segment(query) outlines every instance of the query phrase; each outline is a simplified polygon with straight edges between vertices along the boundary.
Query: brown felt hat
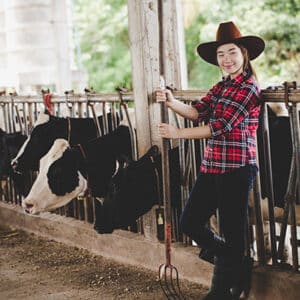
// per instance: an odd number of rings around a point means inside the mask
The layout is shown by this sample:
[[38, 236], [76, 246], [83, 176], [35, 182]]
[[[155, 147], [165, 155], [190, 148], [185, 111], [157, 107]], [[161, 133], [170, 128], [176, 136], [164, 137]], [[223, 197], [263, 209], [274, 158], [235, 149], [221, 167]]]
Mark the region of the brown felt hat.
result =
[[220, 24], [216, 34], [216, 41], [204, 43], [200, 44], [197, 48], [197, 51], [200, 57], [211, 64], [218, 65], [216, 57], [216, 52], [218, 47], [224, 44], [232, 43], [244, 46], [248, 51], [249, 59], [252, 60], [259, 56], [263, 51], [265, 47], [265, 43], [260, 37], [254, 36], [242, 36], [241, 33], [237, 27], [233, 22], [227, 22]]

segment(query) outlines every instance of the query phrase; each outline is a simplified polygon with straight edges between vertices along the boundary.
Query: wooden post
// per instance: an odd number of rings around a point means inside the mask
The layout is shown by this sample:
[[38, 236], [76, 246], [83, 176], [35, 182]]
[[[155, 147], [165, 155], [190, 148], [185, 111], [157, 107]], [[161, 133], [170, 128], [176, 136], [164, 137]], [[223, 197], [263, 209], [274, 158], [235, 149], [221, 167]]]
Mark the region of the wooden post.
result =
[[[128, 9], [129, 29], [132, 63], [133, 91], [135, 103], [136, 120], [137, 126], [138, 152], [139, 156], [143, 155], [151, 145], [157, 144], [161, 149], [162, 139], [158, 136], [157, 129], [157, 125], [160, 121], [160, 105], [156, 103], [153, 94], [155, 89], [159, 87], [159, 82], [161, 71], [159, 65], [159, 34], [158, 1], [140, 0], [128, 0]], [[180, 5], [180, 0], [165, 0], [163, 4], [164, 6], [163, 27], [165, 39], [164, 40], [164, 46], [165, 52], [164, 59], [166, 83], [179, 89], [186, 88], [187, 78], [184, 45], [182, 19]], [[144, 216], [144, 230], [145, 236], [151, 239], [156, 239], [156, 228], [155, 215], [153, 211]]]

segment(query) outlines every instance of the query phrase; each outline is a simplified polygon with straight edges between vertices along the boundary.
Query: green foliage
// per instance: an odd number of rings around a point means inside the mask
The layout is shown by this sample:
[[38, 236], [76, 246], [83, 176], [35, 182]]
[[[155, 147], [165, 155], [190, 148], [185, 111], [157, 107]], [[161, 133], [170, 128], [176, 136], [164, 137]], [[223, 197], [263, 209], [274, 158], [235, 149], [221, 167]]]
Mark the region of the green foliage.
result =
[[107, 92], [115, 91], [116, 86], [122, 86], [131, 87], [131, 64], [128, 33], [128, 25], [127, 6], [125, 0], [75, 0], [74, 2], [76, 23], [80, 34], [80, 40], [83, 63], [89, 75], [89, 86], [92, 86], [96, 91]]
[[[221, 0], [210, 1], [200, 0], [182, 0], [183, 4], [188, 2], [199, 3], [200, 13], [189, 24], [185, 32], [188, 72], [189, 88], [207, 89], [221, 78], [220, 71], [214, 66], [207, 63], [200, 59], [196, 52], [196, 47], [200, 43], [214, 40], [217, 27], [219, 23], [231, 20], [236, 23], [244, 35], [259, 35], [266, 41], [266, 51], [257, 59], [253, 63], [263, 87], [272, 84], [280, 84], [284, 81], [300, 80], [300, 0], [254, 0], [250, 1], [230, 0], [225, 1]], [[121, 85], [131, 89], [131, 64], [128, 28], [127, 0], [74, 0], [75, 17], [80, 35], [82, 57], [83, 63], [89, 74], [89, 85], [94, 87], [96, 91], [107, 92], [114, 91], [116, 86]]]
[[[207, 5], [204, 0], [197, 0], [202, 9], [201, 13], [202, 19], [197, 18], [186, 30], [187, 37], [194, 31], [189, 28], [196, 28], [200, 30], [199, 38], [193, 42], [198, 43], [215, 40], [215, 33], [219, 23], [231, 20], [236, 23], [244, 35], [257, 35], [262, 37], [266, 43], [266, 48], [263, 54], [253, 62], [262, 86], [263, 87], [273, 84], [277, 85], [285, 81], [291, 81], [295, 80], [300, 82], [300, 10], [300, 0], [263, 0], [241, 1], [237, 0], [223, 1], [221, 0], [211, 1]], [[199, 63], [196, 58], [188, 54], [189, 76], [189, 82], [192, 87], [198, 84], [194, 80], [198, 71], [203, 72], [199, 68]], [[205, 80], [200, 84], [207, 88], [211, 87], [211, 79], [212, 73], [207, 73], [201, 77]], [[194, 33], [193, 39], [198, 38]], [[186, 52], [190, 52], [189, 47]]]

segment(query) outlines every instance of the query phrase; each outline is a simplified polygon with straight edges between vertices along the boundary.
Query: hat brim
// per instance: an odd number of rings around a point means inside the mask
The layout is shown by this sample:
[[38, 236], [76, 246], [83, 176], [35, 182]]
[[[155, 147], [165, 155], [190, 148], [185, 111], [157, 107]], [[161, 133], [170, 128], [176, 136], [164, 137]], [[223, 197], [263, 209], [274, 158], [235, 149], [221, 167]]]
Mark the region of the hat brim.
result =
[[216, 52], [218, 47], [224, 44], [231, 43], [243, 45], [248, 51], [250, 61], [256, 58], [264, 51], [265, 45], [264, 41], [259, 37], [255, 36], [244, 36], [239, 38], [227, 41], [219, 42], [213, 42], [203, 43], [198, 46], [197, 49], [199, 56], [209, 63], [216, 65], [218, 65], [216, 57]]

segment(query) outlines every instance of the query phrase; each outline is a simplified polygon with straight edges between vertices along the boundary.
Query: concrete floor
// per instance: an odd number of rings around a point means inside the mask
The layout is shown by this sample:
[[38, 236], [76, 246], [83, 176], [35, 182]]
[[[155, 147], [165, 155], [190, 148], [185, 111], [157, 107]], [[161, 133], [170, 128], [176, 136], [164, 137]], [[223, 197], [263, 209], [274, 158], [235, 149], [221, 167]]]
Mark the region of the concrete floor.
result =
[[[0, 202], [0, 225], [7, 225], [22, 229], [29, 232], [70, 245], [83, 248], [107, 258], [113, 259], [121, 263], [141, 266], [157, 272], [159, 265], [165, 261], [165, 248], [163, 243], [146, 239], [141, 235], [119, 230], [110, 235], [102, 235], [98, 234], [93, 230], [92, 225], [70, 218], [48, 213], [43, 213], [38, 216], [31, 216], [24, 213], [21, 207]], [[259, 300], [296, 300], [300, 299], [300, 274], [289, 270], [288, 271], [270, 266], [261, 267], [255, 265], [253, 275], [252, 288], [248, 299]], [[186, 247], [180, 244], [174, 244], [172, 247], [172, 264], [177, 267], [181, 278], [197, 283], [209, 286], [212, 273], [212, 266], [198, 258], [198, 251], [197, 247]]]

